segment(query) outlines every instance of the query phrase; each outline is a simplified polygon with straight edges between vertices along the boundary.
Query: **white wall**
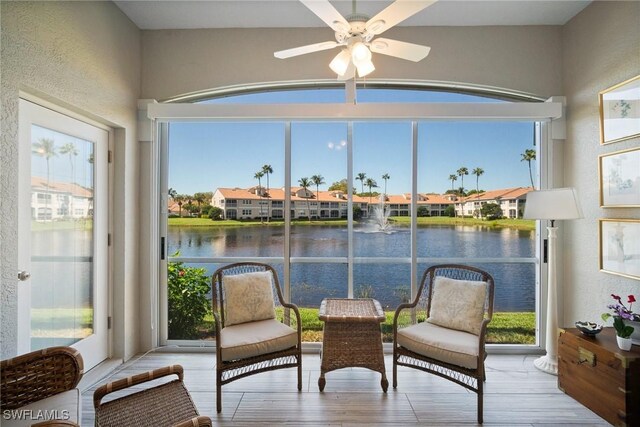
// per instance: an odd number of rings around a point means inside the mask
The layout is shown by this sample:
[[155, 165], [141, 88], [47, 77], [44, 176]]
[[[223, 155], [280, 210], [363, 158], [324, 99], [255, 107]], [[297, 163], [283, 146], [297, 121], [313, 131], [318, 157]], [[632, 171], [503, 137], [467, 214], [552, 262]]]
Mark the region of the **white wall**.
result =
[[138, 222], [137, 195], [138, 169], [136, 130], [136, 109], [140, 91], [141, 47], [140, 30], [111, 2], [3, 2], [1, 6], [1, 89], [2, 133], [0, 137], [0, 246], [2, 254], [0, 269], [1, 284], [0, 289], [0, 342], [2, 359], [16, 354], [17, 277], [17, 209], [18, 103], [19, 91], [37, 94], [53, 102], [89, 116], [115, 128], [114, 236], [114, 262], [112, 268], [114, 280], [114, 355], [127, 358], [138, 351], [138, 333], [137, 316], [138, 308], [137, 275], [138, 253], [137, 226]]
[[640, 138], [602, 146], [599, 142], [599, 119], [598, 92], [640, 74], [640, 1], [623, 2], [594, 2], [563, 27], [563, 85], [568, 104], [567, 139], [565, 143], [564, 183], [576, 187], [579, 193], [585, 218], [561, 224], [565, 229], [565, 278], [558, 283], [564, 294], [564, 326], [570, 326], [577, 320], [599, 320], [607, 305], [612, 303], [610, 293], [621, 294], [625, 299], [628, 294], [640, 295], [640, 281], [600, 272], [598, 268], [598, 218], [631, 218], [640, 219], [640, 208], [599, 208], [598, 155], [640, 146]]
[[[161, 100], [180, 94], [225, 86], [271, 81], [336, 79], [327, 65], [337, 53], [336, 49], [283, 60], [274, 58], [273, 52], [291, 47], [334, 39], [331, 29], [310, 28], [306, 29], [223, 29], [143, 31], [143, 97]], [[431, 52], [426, 59], [418, 63], [393, 58], [383, 55], [374, 55], [376, 71], [370, 75], [370, 79], [394, 79], [433, 80], [469, 83], [513, 89], [546, 97], [561, 94], [561, 28], [557, 26], [529, 26], [521, 27], [397, 27], [385, 32], [385, 37], [432, 46]]]

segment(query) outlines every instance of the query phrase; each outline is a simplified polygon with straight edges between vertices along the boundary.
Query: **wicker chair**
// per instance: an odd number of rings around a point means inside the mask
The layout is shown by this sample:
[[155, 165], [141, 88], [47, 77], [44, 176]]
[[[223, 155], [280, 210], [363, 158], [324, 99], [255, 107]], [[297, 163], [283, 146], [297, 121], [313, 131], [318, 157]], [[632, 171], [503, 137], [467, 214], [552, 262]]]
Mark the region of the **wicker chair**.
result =
[[[301, 320], [300, 314], [296, 305], [284, 301], [277, 274], [273, 268], [266, 264], [246, 262], [228, 265], [217, 270], [212, 277], [212, 303], [215, 322], [216, 345], [217, 349], [216, 354], [217, 361], [216, 368], [216, 409], [219, 414], [222, 408], [222, 386], [238, 379], [259, 373], [277, 369], [297, 367], [297, 389], [302, 390]], [[275, 304], [284, 307], [284, 323], [273, 318], [237, 323], [237, 309], [233, 312], [234, 304], [227, 297], [226, 286], [234, 292], [241, 287], [231, 284], [255, 274], [268, 273], [266, 277], [272, 288], [262, 292], [270, 292]], [[288, 326], [292, 312], [295, 318], [294, 328]], [[264, 298], [269, 304], [271, 299]], [[236, 323], [230, 322], [233, 317]], [[251, 281], [248, 286], [253, 286]]]
[[[171, 365], [111, 382], [100, 387], [94, 392], [95, 427], [125, 427], [129, 426], [144, 427], [212, 427], [211, 418], [200, 416], [183, 382], [183, 368], [179, 365]], [[100, 402], [108, 394], [170, 375], [177, 375], [178, 379], [158, 385], [104, 403]]]
[[[83, 375], [83, 360], [81, 354], [75, 349], [68, 347], [50, 347], [2, 361], [0, 365], [0, 410], [22, 410], [21, 414], [35, 414], [47, 412], [47, 416], [69, 417], [69, 420], [60, 420], [57, 424], [75, 425], [80, 423], [81, 411], [81, 403], [80, 392], [76, 387]], [[20, 419], [10, 420], [5, 418], [2, 424], [7, 426], [30, 425], [36, 420]], [[47, 425], [52, 425], [53, 421], [49, 420]]]
[[[484, 362], [486, 357], [485, 344], [487, 325], [491, 321], [493, 312], [494, 282], [490, 274], [476, 268], [459, 265], [436, 265], [426, 270], [422, 278], [417, 295], [412, 303], [400, 304], [395, 313], [393, 327], [393, 387], [397, 388], [397, 366], [405, 366], [432, 373], [461, 385], [477, 394], [477, 418], [479, 423], [483, 423], [483, 383], [486, 379], [485, 375]], [[402, 328], [398, 328], [398, 319], [401, 312], [406, 309], [411, 309], [420, 317], [419, 311], [424, 309], [427, 321]], [[460, 303], [460, 299], [451, 297], [456, 293], [465, 297], [469, 304]]]

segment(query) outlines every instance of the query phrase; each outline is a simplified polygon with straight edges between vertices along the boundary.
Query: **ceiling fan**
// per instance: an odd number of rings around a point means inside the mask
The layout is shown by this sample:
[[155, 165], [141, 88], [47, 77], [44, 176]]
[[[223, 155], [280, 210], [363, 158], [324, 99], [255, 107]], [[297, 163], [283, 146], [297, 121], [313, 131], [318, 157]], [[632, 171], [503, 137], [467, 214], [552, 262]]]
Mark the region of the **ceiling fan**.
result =
[[385, 31], [436, 2], [438, 0], [397, 0], [372, 18], [355, 12], [355, 0], [353, 0], [353, 13], [344, 18], [328, 0], [299, 0], [335, 31], [335, 41], [328, 41], [279, 51], [274, 53], [275, 58], [284, 59], [300, 55], [331, 49], [337, 47], [342, 47], [341, 52], [333, 58], [329, 65], [332, 70], [337, 74], [339, 80], [347, 80], [354, 77], [356, 69], [359, 77], [363, 77], [376, 70], [371, 59], [373, 52], [417, 62], [425, 58], [430, 51], [430, 47], [384, 38], [374, 38]]

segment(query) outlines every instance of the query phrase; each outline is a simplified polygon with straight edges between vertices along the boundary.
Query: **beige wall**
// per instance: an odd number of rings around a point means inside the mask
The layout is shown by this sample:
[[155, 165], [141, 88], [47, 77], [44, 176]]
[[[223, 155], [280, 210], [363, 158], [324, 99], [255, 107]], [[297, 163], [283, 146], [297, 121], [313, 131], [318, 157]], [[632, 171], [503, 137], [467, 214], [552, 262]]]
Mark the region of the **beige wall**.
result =
[[2, 122], [0, 165], [0, 246], [2, 254], [0, 268], [1, 277], [0, 296], [1, 315], [0, 342], [2, 359], [16, 353], [17, 278], [17, 208], [18, 104], [19, 90], [36, 94], [107, 124], [115, 128], [114, 235], [114, 260], [112, 268], [114, 281], [114, 352], [116, 356], [128, 358], [138, 350], [137, 308], [138, 303], [136, 270], [138, 253], [136, 233], [138, 220], [137, 200], [138, 188], [130, 183], [137, 183], [136, 103], [140, 93], [141, 33], [116, 6], [109, 2], [3, 2], [1, 6], [1, 100]]
[[[162, 99], [189, 92], [232, 85], [272, 81], [334, 79], [327, 65], [335, 52], [329, 51], [287, 60], [276, 60], [272, 51], [333, 38], [327, 29], [288, 29], [139, 31], [111, 2], [1, 2], [1, 93], [2, 126], [0, 162], [0, 276], [2, 281], [0, 293], [2, 358], [14, 354], [16, 339], [16, 221], [18, 90], [32, 91], [86, 113], [116, 128], [114, 203], [114, 353], [127, 359], [139, 349], [140, 335], [148, 335], [148, 331], [140, 331], [139, 307], [147, 307], [146, 292], [138, 293], [139, 219], [149, 212], [138, 212], [139, 189], [129, 184], [149, 182], [149, 176], [139, 176], [139, 168], [149, 151], [146, 145], [138, 151], [135, 131], [137, 98]], [[375, 62], [378, 69], [371, 79], [402, 79], [455, 82], [500, 87], [543, 96], [564, 95], [568, 97], [568, 139], [563, 145], [565, 161], [563, 181], [579, 189], [586, 219], [561, 225], [566, 231], [564, 277], [559, 283], [564, 293], [564, 325], [579, 319], [596, 319], [607, 303], [611, 292], [638, 294], [639, 282], [597, 272], [597, 217], [640, 217], [640, 209], [598, 209], [597, 155], [639, 145], [638, 139], [602, 147], [598, 145], [597, 91], [640, 73], [640, 2], [595, 2], [564, 27], [473, 27], [395, 28], [384, 34], [389, 37], [432, 46], [429, 58], [417, 64], [377, 55]]]
[[[327, 65], [337, 53], [336, 49], [283, 60], [274, 58], [273, 51], [333, 39], [333, 34], [330, 29], [310, 28], [306, 29], [220, 29], [143, 31], [143, 97], [162, 100], [176, 95], [213, 88], [249, 83], [300, 80], [336, 79]], [[530, 26], [526, 27], [414, 27], [394, 28], [385, 33], [385, 37], [431, 46], [432, 50], [426, 59], [418, 63], [396, 59], [383, 55], [375, 55], [376, 71], [370, 75], [371, 79], [402, 79], [459, 82], [513, 89], [546, 97], [561, 94], [561, 28], [557, 26]]]
[[610, 293], [640, 295], [640, 281], [600, 272], [598, 266], [598, 218], [631, 218], [640, 219], [640, 208], [628, 208], [604, 209], [599, 207], [598, 155], [640, 146], [640, 138], [601, 146], [599, 142], [599, 123], [598, 92], [640, 74], [640, 2], [630, 1], [626, 2], [595, 2], [563, 27], [563, 81], [564, 93], [567, 97], [568, 137], [565, 143], [564, 181], [566, 185], [575, 186], [578, 190], [585, 218], [560, 225], [565, 228], [565, 278], [558, 283], [564, 294], [564, 326], [570, 326], [577, 320], [598, 320], [601, 314], [612, 301]]

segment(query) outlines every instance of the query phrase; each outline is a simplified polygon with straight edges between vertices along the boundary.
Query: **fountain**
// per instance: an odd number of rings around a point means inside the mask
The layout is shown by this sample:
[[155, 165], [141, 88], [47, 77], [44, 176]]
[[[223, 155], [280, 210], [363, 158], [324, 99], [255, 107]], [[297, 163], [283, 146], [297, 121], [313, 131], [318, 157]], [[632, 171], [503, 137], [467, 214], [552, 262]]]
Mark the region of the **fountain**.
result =
[[370, 220], [377, 228], [372, 232], [382, 232], [388, 234], [393, 232], [391, 225], [388, 220], [390, 214], [389, 210], [385, 209], [385, 194], [380, 195], [378, 205], [372, 207]]

